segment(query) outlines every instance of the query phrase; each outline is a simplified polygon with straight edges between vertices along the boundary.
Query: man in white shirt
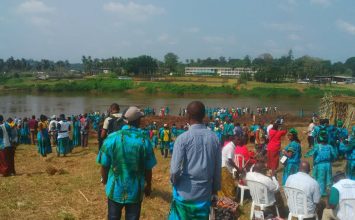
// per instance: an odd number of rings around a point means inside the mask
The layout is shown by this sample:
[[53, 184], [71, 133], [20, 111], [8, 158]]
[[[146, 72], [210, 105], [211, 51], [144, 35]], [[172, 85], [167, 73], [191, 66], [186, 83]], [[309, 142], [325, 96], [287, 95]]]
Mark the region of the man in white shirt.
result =
[[328, 206], [323, 212], [322, 220], [329, 220], [333, 219], [338, 220], [338, 219], [342, 220], [355, 219], [355, 209], [352, 205], [348, 204], [343, 206], [340, 204], [344, 199], [348, 199], [355, 200], [355, 181], [347, 178], [344, 173], [341, 172], [336, 174], [333, 178], [334, 180], [334, 184], [331, 188], [329, 197]]
[[307, 130], [308, 137], [307, 137], [309, 148], [312, 148], [314, 144], [313, 130], [314, 130], [315, 125], [313, 121], [314, 120], [311, 120]]
[[233, 168], [237, 168], [236, 167], [233, 161], [234, 161], [234, 153], [236, 145], [238, 142], [240, 138], [238, 136], [234, 136], [232, 141], [231, 141], [222, 148], [222, 160], [221, 164], [222, 168], [222, 171], [221, 176], [222, 174], [221, 183], [221, 189], [218, 196], [233, 198], [235, 197], [235, 186], [233, 177], [232, 172], [233, 174]]
[[[253, 170], [253, 172], [248, 172], [246, 176], [246, 180], [248, 185], [248, 181], [254, 181], [262, 183], [267, 186], [267, 193], [268, 201], [271, 203], [276, 202], [275, 195], [275, 194], [279, 189], [279, 184], [275, 177], [273, 176], [271, 177], [266, 175], [267, 168], [263, 162], [258, 162], [254, 165]], [[259, 194], [262, 196], [261, 200], [265, 202], [266, 198], [263, 198], [263, 194], [261, 193]]]
[[309, 175], [310, 169], [310, 164], [306, 161], [302, 161], [300, 164], [299, 172], [295, 174], [289, 176], [286, 181], [285, 186], [295, 188], [301, 190], [306, 193], [307, 201], [307, 205], [308, 213], [314, 213], [316, 208], [316, 205], [319, 204], [321, 196], [320, 193], [320, 187], [317, 181], [314, 179]]

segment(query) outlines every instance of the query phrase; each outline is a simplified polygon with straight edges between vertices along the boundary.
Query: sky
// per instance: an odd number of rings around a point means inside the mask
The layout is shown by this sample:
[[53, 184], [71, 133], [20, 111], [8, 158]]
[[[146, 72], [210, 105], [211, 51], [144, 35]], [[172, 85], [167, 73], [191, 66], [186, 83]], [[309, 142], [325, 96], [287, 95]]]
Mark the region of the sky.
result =
[[82, 55], [91, 56], [97, 58], [108, 58], [114, 56], [128, 58], [146, 54], [163, 61], [165, 53], [172, 52], [178, 55], [182, 63], [187, 59], [228, 57], [235, 58], [243, 58], [246, 54], [254, 58], [264, 53], [269, 53], [276, 57], [286, 55], [291, 48], [295, 57], [306, 55], [337, 61], [345, 62], [347, 58], [355, 56], [355, 0], [136, 0], [132, 1], [124, 0], [0, 0], [0, 58], [5, 59], [9, 57], [32, 59], [68, 60], [72, 62], [81, 62]]

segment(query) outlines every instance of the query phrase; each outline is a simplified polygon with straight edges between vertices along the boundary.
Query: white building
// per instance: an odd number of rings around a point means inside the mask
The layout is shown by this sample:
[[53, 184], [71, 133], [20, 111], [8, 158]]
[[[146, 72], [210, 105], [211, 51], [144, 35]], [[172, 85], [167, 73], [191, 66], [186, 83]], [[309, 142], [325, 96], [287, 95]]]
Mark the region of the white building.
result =
[[219, 67], [185, 67], [185, 75], [212, 75], [225, 76], [238, 77], [243, 73], [251, 74], [252, 75], [256, 73], [256, 71], [254, 71], [250, 68], [243, 68], [237, 67], [239, 68]]

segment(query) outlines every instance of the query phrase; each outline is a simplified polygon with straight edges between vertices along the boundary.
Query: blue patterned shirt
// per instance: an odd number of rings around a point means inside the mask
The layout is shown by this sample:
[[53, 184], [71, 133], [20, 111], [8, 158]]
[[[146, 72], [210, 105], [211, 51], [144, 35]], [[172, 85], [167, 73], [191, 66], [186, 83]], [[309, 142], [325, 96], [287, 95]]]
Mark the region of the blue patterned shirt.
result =
[[105, 140], [101, 149], [97, 157], [97, 162], [103, 166], [109, 168], [108, 178], [106, 186], [106, 194], [108, 198], [116, 202], [125, 204], [130, 203], [137, 203], [142, 201], [144, 193], [145, 177], [145, 171], [150, 170], [155, 166], [157, 162], [152, 148], [149, 139], [145, 137], [142, 130], [136, 128], [128, 125], [124, 125], [121, 130], [110, 134]]

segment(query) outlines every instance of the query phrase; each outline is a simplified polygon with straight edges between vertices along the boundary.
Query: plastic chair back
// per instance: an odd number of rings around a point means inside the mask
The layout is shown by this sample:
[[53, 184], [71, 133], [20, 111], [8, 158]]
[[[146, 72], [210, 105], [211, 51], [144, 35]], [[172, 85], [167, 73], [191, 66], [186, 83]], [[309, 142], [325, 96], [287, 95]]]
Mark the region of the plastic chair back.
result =
[[236, 154], [234, 157], [234, 162], [239, 169], [243, 169], [245, 166], [245, 160], [244, 156], [240, 154]]
[[354, 219], [355, 217], [355, 199], [342, 199], [339, 204], [337, 215], [340, 219]]
[[308, 213], [307, 204], [307, 197], [304, 191], [295, 188], [289, 187], [284, 187], [284, 191], [286, 196], [287, 202], [289, 209], [290, 212], [294, 215], [304, 215], [315, 214], [313, 213]]
[[249, 188], [251, 196], [255, 205], [263, 205], [268, 206], [272, 205], [268, 199], [267, 190], [267, 186], [262, 183], [254, 181], [248, 180], [247, 181], [247, 185]]

